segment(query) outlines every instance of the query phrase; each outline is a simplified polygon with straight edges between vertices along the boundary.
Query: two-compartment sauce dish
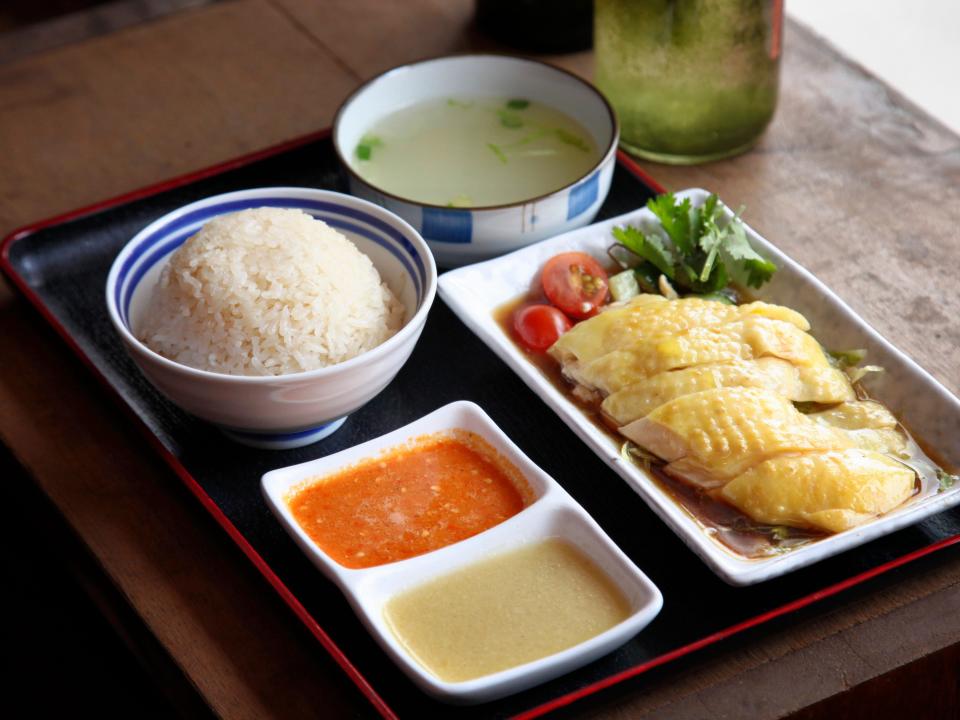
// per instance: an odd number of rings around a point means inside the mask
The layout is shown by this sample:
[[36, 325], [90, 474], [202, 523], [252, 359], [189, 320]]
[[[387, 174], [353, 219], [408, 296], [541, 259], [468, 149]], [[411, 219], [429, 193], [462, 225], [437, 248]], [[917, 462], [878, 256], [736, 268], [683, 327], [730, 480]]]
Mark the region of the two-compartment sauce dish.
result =
[[310, 560], [342, 590], [369, 631], [398, 666], [423, 690], [447, 702], [482, 702], [520, 691], [586, 664], [628, 641], [655, 617], [663, 604], [660, 592], [565, 490], [521, 452], [477, 405], [462, 400], [443, 407], [413, 423], [381, 437], [324, 458], [266, 473], [261, 484], [269, 507]]

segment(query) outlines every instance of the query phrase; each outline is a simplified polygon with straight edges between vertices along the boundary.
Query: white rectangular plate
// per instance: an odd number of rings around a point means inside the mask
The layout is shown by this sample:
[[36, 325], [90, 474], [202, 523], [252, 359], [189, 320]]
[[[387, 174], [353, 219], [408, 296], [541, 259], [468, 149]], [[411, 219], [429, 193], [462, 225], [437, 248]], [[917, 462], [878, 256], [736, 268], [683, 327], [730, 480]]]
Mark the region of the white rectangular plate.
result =
[[[615, 226], [655, 222], [651, 213], [644, 208], [552, 238], [499, 258], [445, 273], [439, 280], [439, 294], [457, 315], [540, 396], [599, 457], [608, 463], [716, 574], [733, 585], [749, 585], [780, 576], [914, 523], [960, 503], [960, 486], [910, 502], [871, 522], [774, 557], [749, 559], [734, 553], [708, 535], [706, 529], [675, 503], [644, 470], [620, 458], [620, 445], [603, 432], [533, 365], [495, 321], [494, 310], [528, 291], [545, 262], [560, 251], [579, 250], [604, 260]], [[960, 401], [917, 364], [883, 338], [818, 279], [747, 226], [747, 233], [753, 247], [774, 261], [779, 269], [771, 282], [755, 295], [759, 299], [788, 306], [802, 312], [812, 324], [812, 333], [825, 347], [838, 349], [867, 348], [869, 363], [883, 366], [886, 372], [867, 381], [872, 396], [886, 404], [913, 434], [933, 448], [950, 467], [960, 466]], [[697, 206], [710, 194], [698, 188], [676, 193], [678, 199], [688, 197]]]

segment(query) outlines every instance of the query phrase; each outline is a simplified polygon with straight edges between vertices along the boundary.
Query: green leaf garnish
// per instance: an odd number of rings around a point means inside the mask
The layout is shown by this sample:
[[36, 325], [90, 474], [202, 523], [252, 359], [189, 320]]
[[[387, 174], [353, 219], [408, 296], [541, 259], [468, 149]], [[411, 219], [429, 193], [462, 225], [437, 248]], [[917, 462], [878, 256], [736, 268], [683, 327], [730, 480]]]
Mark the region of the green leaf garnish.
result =
[[701, 207], [694, 207], [688, 198], [678, 202], [671, 192], [649, 199], [647, 207], [659, 221], [659, 227], [646, 231], [634, 227], [618, 228], [613, 231], [614, 237], [634, 254], [656, 266], [677, 290], [684, 293], [706, 294], [721, 292], [733, 281], [759, 288], [776, 270], [776, 266], [753, 249], [748, 240], [739, 212], [729, 220], [722, 210], [716, 195], [710, 195]]
[[471, 198], [465, 194], [461, 193], [452, 198], [447, 204], [447, 207], [456, 208], [470, 207], [472, 204]]
[[507, 156], [499, 146], [493, 143], [487, 143], [487, 147], [492, 151], [503, 164], [507, 164], [508, 160]]
[[697, 280], [702, 284], [707, 284], [716, 266], [720, 251], [725, 241], [725, 234], [716, 224], [714, 218], [710, 217], [705, 219], [700, 237], [697, 242], [701, 251], [705, 254], [702, 266], [697, 276]]
[[518, 114], [505, 110], [501, 109], [496, 111], [500, 119], [501, 124], [505, 127], [513, 129], [520, 128], [524, 125], [522, 118]]
[[511, 99], [506, 102], [506, 107], [513, 110], [521, 110], [525, 109], [530, 105], [530, 101], [523, 99]]
[[693, 296], [705, 300], [719, 302], [729, 305], [737, 305], [737, 299], [732, 293], [721, 290], [715, 291]]
[[939, 488], [938, 492], [944, 492], [950, 489], [960, 480], [960, 476], [951, 474], [941, 468], [937, 468], [936, 474], [939, 484]]
[[541, 128], [526, 134], [516, 141], [506, 144], [504, 147], [510, 148], [519, 147], [530, 143], [548, 134], [549, 131]]
[[728, 257], [728, 264], [735, 266], [739, 262], [747, 273], [746, 284], [751, 287], [758, 288], [771, 279], [777, 269], [774, 263], [764, 258], [755, 251], [749, 243], [738, 213], [736, 217], [729, 222], [726, 227], [727, 232], [725, 241], [721, 246], [721, 251]]
[[[689, 254], [693, 252], [696, 246], [696, 241], [691, 231], [697, 229], [695, 225], [691, 225], [691, 204], [688, 198], [677, 205], [672, 193], [666, 193], [648, 201], [647, 206], [658, 219], [671, 240], [683, 254]], [[699, 224], [699, 211], [696, 219]]]
[[671, 277], [673, 272], [674, 257], [671, 250], [663, 239], [653, 234], [647, 235], [637, 228], [630, 226], [623, 228], [617, 227], [613, 229], [613, 236], [623, 245], [640, 257], [651, 263], [662, 273]]
[[625, 441], [621, 447], [620, 452], [620, 457], [626, 461], [633, 464], [638, 464], [648, 471], [653, 464], [662, 462], [658, 458], [637, 445], [630, 441]]
[[655, 266], [648, 262], [643, 262], [634, 269], [637, 275], [639, 285], [644, 292], [651, 293], [658, 293], [658, 285], [657, 281], [660, 275], [660, 273]]
[[607, 249], [607, 253], [611, 260], [623, 270], [630, 269], [634, 271], [637, 282], [642, 292], [654, 294], [658, 293], [658, 280], [662, 273], [651, 263], [645, 260], [622, 244], [615, 242]]
[[558, 139], [563, 143], [574, 147], [584, 152], [590, 152], [590, 147], [583, 139], [574, 133], [562, 128], [555, 128], [554, 132]]
[[866, 349], [851, 349], [853, 350], [835, 351], [830, 351], [828, 354], [830, 358], [839, 369], [844, 369], [857, 366], [866, 358], [867, 353]]
[[369, 135], [362, 137], [355, 150], [358, 159], [367, 161], [371, 159], [373, 148], [383, 145], [381, 138]]

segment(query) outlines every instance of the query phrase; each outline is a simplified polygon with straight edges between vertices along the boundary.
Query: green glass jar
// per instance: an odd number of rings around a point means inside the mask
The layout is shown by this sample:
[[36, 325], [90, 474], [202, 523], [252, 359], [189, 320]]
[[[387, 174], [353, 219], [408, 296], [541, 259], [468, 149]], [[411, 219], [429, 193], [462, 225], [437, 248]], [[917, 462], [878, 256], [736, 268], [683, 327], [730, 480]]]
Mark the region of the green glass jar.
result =
[[674, 164], [690, 164], [709, 161], [743, 152], [754, 144], [773, 116], [777, 101], [783, 0], [595, 0], [595, 82], [613, 104], [621, 123], [621, 144], [626, 150], [641, 157]]

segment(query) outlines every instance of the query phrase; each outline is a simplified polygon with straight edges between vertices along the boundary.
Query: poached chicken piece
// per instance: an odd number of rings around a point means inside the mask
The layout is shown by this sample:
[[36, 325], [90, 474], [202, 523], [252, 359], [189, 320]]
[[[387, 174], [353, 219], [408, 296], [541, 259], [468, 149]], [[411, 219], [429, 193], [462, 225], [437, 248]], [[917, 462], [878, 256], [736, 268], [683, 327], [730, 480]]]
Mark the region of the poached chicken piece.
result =
[[639, 381], [663, 372], [707, 364], [725, 364], [774, 357], [787, 361], [799, 368], [819, 368], [824, 373], [833, 370], [821, 347], [810, 335], [789, 322], [760, 316], [750, 317], [712, 326], [691, 328], [675, 335], [647, 338], [620, 347], [585, 363], [579, 362], [564, 366], [564, 374], [581, 385], [607, 393], [615, 393]]
[[551, 354], [566, 368], [576, 364], [586, 364], [611, 351], [625, 348], [644, 340], [672, 337], [692, 328], [702, 328], [751, 317], [766, 317], [790, 323], [804, 331], [809, 330], [809, 324], [801, 314], [787, 308], [762, 302], [757, 302], [736, 306], [714, 301], [695, 298], [686, 298], [679, 301], [671, 301], [659, 295], [641, 294], [622, 304], [611, 306], [589, 321], [580, 323], [560, 337], [550, 350]]
[[777, 357], [764, 357], [754, 360], [737, 360], [726, 363], [709, 363], [657, 374], [639, 381], [607, 396], [602, 402], [601, 410], [620, 427], [646, 415], [664, 403], [687, 394], [722, 387], [755, 387], [769, 389], [794, 402], [840, 403], [855, 398], [853, 390], [844, 373], [831, 367], [800, 367]]
[[[809, 323], [801, 314], [781, 306], [757, 302], [737, 306], [696, 298], [670, 299], [655, 295], [640, 295], [578, 324], [562, 336], [548, 351], [560, 364], [564, 376], [576, 385], [575, 394], [599, 401], [600, 410], [622, 435], [664, 462], [663, 472], [733, 505], [757, 522], [830, 532], [843, 531], [896, 507], [914, 494], [916, 474], [895, 458], [906, 453], [907, 439], [892, 414], [878, 402], [859, 400], [846, 374], [833, 365], [817, 341], [808, 333]], [[815, 403], [815, 412], [803, 413], [793, 403]]]
[[719, 487], [758, 463], [777, 454], [854, 448], [854, 441], [842, 430], [813, 421], [795, 409], [788, 399], [762, 388], [719, 388], [681, 396], [661, 406], [643, 418], [620, 428], [621, 434], [668, 463], [664, 469], [670, 475], [705, 488]]
[[840, 532], [860, 524], [900, 504], [914, 492], [915, 471], [885, 455], [877, 452], [854, 449], [799, 455], [780, 455], [764, 461], [746, 471], [723, 487], [720, 495], [757, 521], [774, 525], [788, 525]]

